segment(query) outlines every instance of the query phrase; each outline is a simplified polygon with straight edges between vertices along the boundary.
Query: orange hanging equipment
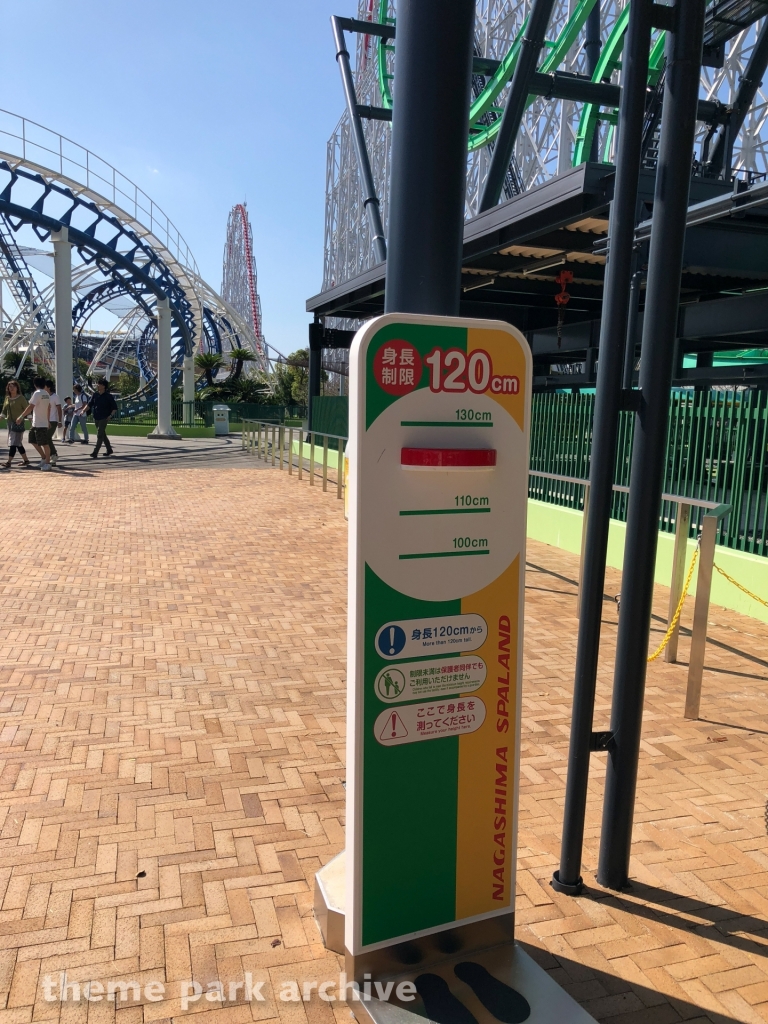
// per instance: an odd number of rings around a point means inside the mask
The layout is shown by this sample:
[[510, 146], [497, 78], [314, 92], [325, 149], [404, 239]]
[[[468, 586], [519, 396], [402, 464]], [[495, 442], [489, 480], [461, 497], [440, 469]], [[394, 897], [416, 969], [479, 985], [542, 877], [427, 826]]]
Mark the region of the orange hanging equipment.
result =
[[573, 282], [574, 275], [570, 270], [562, 269], [556, 277], [555, 281], [560, 287], [560, 292], [553, 296], [558, 307], [557, 338], [557, 347], [561, 348], [562, 329], [565, 311], [565, 307], [570, 300], [571, 296], [567, 290], [567, 286]]

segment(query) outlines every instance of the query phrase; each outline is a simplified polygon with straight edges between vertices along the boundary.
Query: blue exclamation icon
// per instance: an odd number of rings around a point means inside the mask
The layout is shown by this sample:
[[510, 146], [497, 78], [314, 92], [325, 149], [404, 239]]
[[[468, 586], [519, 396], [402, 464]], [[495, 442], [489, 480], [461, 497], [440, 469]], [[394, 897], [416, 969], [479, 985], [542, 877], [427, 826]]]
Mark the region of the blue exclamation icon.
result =
[[395, 657], [402, 651], [405, 646], [406, 640], [406, 635], [403, 629], [397, 625], [386, 625], [379, 630], [376, 641], [376, 646], [380, 654], [387, 658]]

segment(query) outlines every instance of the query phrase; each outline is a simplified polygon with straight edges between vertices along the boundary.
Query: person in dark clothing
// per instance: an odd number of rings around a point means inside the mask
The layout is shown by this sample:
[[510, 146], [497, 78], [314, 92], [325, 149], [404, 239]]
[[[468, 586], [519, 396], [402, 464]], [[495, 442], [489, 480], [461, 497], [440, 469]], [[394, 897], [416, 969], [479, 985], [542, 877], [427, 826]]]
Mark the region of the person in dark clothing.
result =
[[106, 432], [108, 423], [117, 411], [117, 403], [109, 391], [108, 382], [100, 379], [97, 383], [97, 393], [90, 399], [86, 411], [92, 413], [97, 430], [96, 446], [90, 457], [96, 459], [100, 448], [103, 442], [105, 448], [104, 457], [109, 457], [113, 455], [113, 449]]

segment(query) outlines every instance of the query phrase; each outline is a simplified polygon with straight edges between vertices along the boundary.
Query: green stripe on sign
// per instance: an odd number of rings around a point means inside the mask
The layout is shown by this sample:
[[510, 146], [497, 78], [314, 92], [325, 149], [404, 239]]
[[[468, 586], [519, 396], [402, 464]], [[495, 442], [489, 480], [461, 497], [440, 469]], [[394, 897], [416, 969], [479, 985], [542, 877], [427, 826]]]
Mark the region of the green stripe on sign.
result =
[[399, 556], [400, 560], [431, 558], [456, 557], [479, 555], [487, 555], [490, 553], [488, 549], [478, 550], [424, 553], [404, 554]]
[[491, 428], [494, 424], [491, 422], [468, 422], [446, 421], [401, 421], [401, 426], [449, 427], [482, 427]]
[[374, 684], [379, 669], [388, 664], [375, 650], [375, 636], [380, 626], [391, 620], [461, 614], [461, 601], [427, 602], [407, 597], [390, 588], [365, 565], [365, 631], [362, 862], [362, 892], [363, 898], [362, 941], [365, 946], [450, 922], [455, 919], [458, 780], [458, 736], [386, 747], [377, 742], [373, 728], [376, 717], [388, 705], [378, 699]]
[[460, 508], [446, 509], [424, 510], [403, 510], [398, 513], [402, 516], [419, 515], [465, 514], [490, 513], [490, 507], [482, 508]]

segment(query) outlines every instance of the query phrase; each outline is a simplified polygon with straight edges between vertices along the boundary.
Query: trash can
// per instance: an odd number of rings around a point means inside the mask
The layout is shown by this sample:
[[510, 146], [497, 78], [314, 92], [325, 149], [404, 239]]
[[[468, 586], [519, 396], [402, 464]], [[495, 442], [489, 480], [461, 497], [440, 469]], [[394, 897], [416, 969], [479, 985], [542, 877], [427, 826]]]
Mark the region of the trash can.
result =
[[230, 407], [222, 404], [213, 406], [214, 432], [216, 436], [223, 436], [229, 434], [229, 417]]

